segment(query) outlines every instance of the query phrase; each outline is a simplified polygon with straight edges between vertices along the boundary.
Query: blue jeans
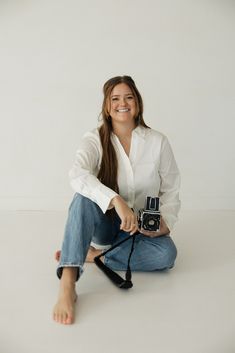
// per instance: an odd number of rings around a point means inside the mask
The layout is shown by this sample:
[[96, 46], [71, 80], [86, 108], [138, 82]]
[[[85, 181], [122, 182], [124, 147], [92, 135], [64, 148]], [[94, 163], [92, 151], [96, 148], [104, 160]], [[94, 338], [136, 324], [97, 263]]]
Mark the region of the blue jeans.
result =
[[[104, 245], [113, 245], [128, 237], [129, 233], [120, 230], [120, 219], [116, 213], [112, 219], [103, 213], [99, 206], [88, 198], [76, 193], [70, 205], [68, 213], [68, 218], [66, 223], [64, 237], [59, 264], [57, 270], [57, 276], [61, 278], [63, 267], [74, 267], [78, 269], [77, 276], [77, 281], [83, 272], [83, 267], [89, 248], [91, 241], [97, 244]], [[139, 233], [136, 236], [133, 253], [131, 258], [130, 265], [132, 271], [152, 271], [169, 269], [173, 267], [177, 254], [177, 250], [174, 243], [169, 235], [165, 235], [157, 237], [151, 238]], [[132, 243], [132, 238], [125, 242], [104, 256], [104, 263], [113, 270], [126, 270], [128, 258]]]

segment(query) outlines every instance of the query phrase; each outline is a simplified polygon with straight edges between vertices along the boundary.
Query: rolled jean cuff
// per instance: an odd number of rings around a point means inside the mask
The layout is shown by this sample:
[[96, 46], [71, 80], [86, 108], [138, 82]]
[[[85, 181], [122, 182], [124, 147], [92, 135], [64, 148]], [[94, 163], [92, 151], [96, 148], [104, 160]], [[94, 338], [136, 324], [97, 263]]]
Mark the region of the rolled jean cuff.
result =
[[109, 247], [110, 249], [112, 245], [111, 244], [103, 245], [98, 244], [92, 241], [91, 241], [90, 245], [96, 249], [97, 250], [101, 250], [105, 251], [109, 249]]
[[78, 264], [72, 264], [66, 263], [62, 265], [59, 265], [56, 272], [57, 273], [57, 277], [60, 279], [61, 279], [64, 266], [65, 267], [70, 267], [77, 268], [77, 272], [76, 281], [77, 282], [79, 278], [80, 278], [84, 271], [83, 266]]

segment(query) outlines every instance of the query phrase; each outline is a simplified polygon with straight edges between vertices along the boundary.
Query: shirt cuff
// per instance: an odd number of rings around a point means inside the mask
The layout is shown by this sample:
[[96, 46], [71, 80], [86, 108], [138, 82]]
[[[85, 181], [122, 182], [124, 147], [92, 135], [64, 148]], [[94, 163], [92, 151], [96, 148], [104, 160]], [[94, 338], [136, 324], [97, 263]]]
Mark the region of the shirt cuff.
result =
[[104, 214], [107, 210], [107, 209], [111, 209], [113, 207], [109, 207], [111, 199], [118, 195], [115, 191], [112, 190], [105, 186], [100, 187], [99, 185], [93, 192], [93, 198], [98, 205], [101, 209]]

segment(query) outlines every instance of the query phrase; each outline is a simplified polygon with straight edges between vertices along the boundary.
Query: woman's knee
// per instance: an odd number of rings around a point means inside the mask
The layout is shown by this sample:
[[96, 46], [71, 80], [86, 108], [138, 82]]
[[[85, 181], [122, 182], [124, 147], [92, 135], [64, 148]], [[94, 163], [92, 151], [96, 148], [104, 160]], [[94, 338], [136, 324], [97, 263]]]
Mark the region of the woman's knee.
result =
[[74, 207], [84, 205], [89, 205], [90, 203], [92, 204], [93, 202], [89, 199], [82, 195], [78, 193], [75, 193], [75, 194], [69, 207], [69, 210]]
[[72, 201], [69, 207], [69, 211], [81, 212], [88, 213], [93, 213], [91, 214], [97, 213], [101, 215], [103, 214], [103, 213], [99, 206], [94, 202], [88, 198], [78, 193], [77, 192], [74, 196]]
[[158, 243], [159, 244], [153, 243], [151, 243], [151, 251], [149, 248], [149, 253], [151, 253], [151, 257], [150, 255], [151, 261], [151, 266], [156, 270], [162, 270], [169, 269], [173, 267], [177, 256], [177, 249], [174, 243], [171, 238], [167, 238], [165, 239], [161, 239], [161, 242], [159, 238]]
[[174, 243], [172, 241], [172, 243], [168, 250], [167, 249], [166, 260], [166, 268], [170, 269], [170, 268], [174, 267], [175, 262], [177, 255], [177, 249]]
[[177, 256], [177, 249], [174, 243], [171, 239], [169, 239], [170, 241], [165, 244], [164, 245], [161, 249], [160, 256], [161, 268], [164, 269], [169, 269], [173, 267]]

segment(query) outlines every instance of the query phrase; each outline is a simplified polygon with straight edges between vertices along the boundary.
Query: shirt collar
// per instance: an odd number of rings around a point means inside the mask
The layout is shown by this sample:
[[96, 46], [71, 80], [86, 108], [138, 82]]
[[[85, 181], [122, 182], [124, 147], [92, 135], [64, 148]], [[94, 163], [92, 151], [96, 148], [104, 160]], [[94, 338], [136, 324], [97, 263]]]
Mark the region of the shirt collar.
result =
[[[146, 127], [139, 125], [134, 129], [133, 129], [132, 133], [133, 133], [140, 137], [144, 139], [146, 135], [148, 128], [144, 128]], [[111, 134], [111, 135], [117, 137], [112, 131]]]
[[145, 138], [147, 128], [144, 127], [140, 125], [138, 125], [133, 131], [133, 133], [136, 133], [139, 137], [144, 138]]

